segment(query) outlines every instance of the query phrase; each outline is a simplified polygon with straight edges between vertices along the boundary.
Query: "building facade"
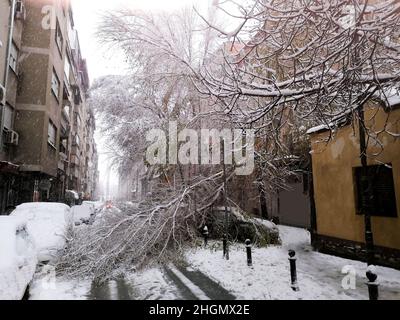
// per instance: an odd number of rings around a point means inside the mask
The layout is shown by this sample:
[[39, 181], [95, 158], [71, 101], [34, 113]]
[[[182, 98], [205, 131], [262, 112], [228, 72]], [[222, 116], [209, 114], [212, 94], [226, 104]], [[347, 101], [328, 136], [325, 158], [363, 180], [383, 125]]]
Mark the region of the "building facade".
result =
[[370, 133], [367, 153], [368, 159], [368, 179], [370, 179], [370, 192], [372, 196], [367, 197], [361, 193], [361, 185], [363, 177], [360, 158], [360, 143], [358, 125], [348, 122], [335, 129], [334, 137], [330, 140], [331, 131], [322, 126], [310, 131], [312, 146], [312, 153], [315, 207], [316, 211], [316, 224], [313, 237], [313, 244], [316, 249], [327, 253], [331, 253], [350, 258], [365, 258], [365, 234], [364, 217], [361, 213], [361, 208], [367, 208], [372, 218], [372, 229], [375, 245], [375, 255], [376, 263], [393, 267], [400, 269], [400, 221], [399, 217], [400, 201], [400, 141], [398, 137], [400, 130], [400, 99], [398, 105], [385, 106], [383, 102], [376, 102], [367, 106], [365, 110], [366, 127]]
[[1, 105], [1, 130], [2, 134], [0, 144], [0, 192], [1, 213], [7, 208], [24, 202], [39, 201], [64, 201], [66, 190], [74, 190], [82, 194], [82, 198], [94, 198], [98, 178], [96, 145], [93, 138], [95, 127], [93, 111], [86, 104], [87, 92], [89, 88], [89, 80], [86, 61], [82, 58], [78, 35], [74, 25], [72, 8], [68, 0], [0, 0], [0, 40], [2, 44], [0, 55], [0, 75], [6, 96]]

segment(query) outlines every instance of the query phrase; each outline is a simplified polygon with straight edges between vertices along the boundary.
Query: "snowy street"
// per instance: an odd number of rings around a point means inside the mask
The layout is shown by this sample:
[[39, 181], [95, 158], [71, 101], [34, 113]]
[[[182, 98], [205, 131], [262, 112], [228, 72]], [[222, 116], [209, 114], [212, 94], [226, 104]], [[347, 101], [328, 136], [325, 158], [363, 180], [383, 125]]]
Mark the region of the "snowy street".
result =
[[[13, 215], [27, 215], [33, 219], [28, 225], [30, 232], [35, 231], [41, 218], [49, 224], [47, 233], [40, 232], [32, 233], [38, 244], [41, 240], [39, 263], [34, 274], [35, 267], [26, 265], [26, 277], [30, 283], [29, 275], [34, 275], [30, 285], [29, 299], [34, 300], [352, 300], [369, 300], [366, 275], [366, 263], [323, 254], [313, 251], [309, 232], [304, 229], [285, 226], [278, 226], [268, 221], [257, 219], [260, 223], [278, 231], [281, 243], [260, 248], [252, 247], [252, 266], [248, 266], [245, 244], [239, 242], [230, 244], [230, 261], [223, 258], [222, 241], [210, 240], [205, 248], [203, 239], [198, 238], [195, 247], [184, 246], [183, 255], [174, 262], [168, 262], [158, 265], [151, 264], [147, 269], [136, 271], [131, 264], [115, 271], [111, 280], [96, 284], [91, 274], [81, 275], [79, 271], [72, 276], [70, 274], [74, 269], [61, 273], [58, 268], [66, 252], [61, 250], [61, 255], [55, 254], [54, 247], [63, 248], [68, 233], [65, 224], [61, 223], [66, 212], [71, 228], [74, 220], [73, 234], [76, 238], [74, 247], [78, 248], [85, 243], [84, 235], [97, 230], [108, 219], [131, 219], [132, 209], [136, 207], [134, 203], [122, 203], [109, 208], [103, 204], [86, 202], [69, 210], [66, 205], [30, 204], [19, 207]], [[382, 267], [375, 267], [379, 285], [379, 298], [383, 300], [400, 300], [400, 271]], [[298, 292], [292, 290], [290, 280], [289, 250], [294, 250], [296, 253]], [[13, 284], [13, 279], [8, 277], [2, 288], [4, 296], [13, 289], [17, 298], [23, 292]], [[7, 229], [3, 226], [4, 231], [25, 228], [25, 224], [9, 224]], [[14, 259], [10, 252], [9, 257], [10, 262], [9, 267], [18, 267], [18, 259]], [[61, 212], [61, 218], [57, 214], [57, 210]], [[53, 220], [47, 220], [48, 215]]]
[[[400, 300], [400, 0], [119, 0], [0, 0], [0, 302], [33, 300], [144, 301], [151, 309], [140, 308], [149, 316], [190, 315], [243, 316], [258, 316], [261, 310], [250, 306], [278, 300], [303, 301], [357, 301]], [[179, 301], [199, 309], [186, 310]]]
[[[365, 263], [313, 252], [310, 243], [309, 233], [305, 230], [289, 227], [279, 226], [283, 245], [259, 249], [255, 249], [253, 253], [253, 268], [247, 267], [245, 250], [243, 245], [236, 245], [231, 248], [230, 261], [222, 260], [221, 251], [214, 251], [205, 249], [189, 252], [186, 257], [193, 267], [203, 272], [220, 283], [224, 287], [232, 292], [238, 299], [257, 300], [284, 299], [331, 300], [351, 299], [368, 300], [368, 292], [365, 273], [366, 267]], [[381, 267], [377, 267], [380, 286], [380, 298], [396, 300], [400, 299], [400, 271]], [[288, 255], [290, 249], [296, 250], [297, 256], [298, 284], [299, 282], [300, 292], [294, 292], [290, 287], [290, 273]], [[356, 288], [347, 290], [342, 289], [342, 281], [346, 274], [342, 274], [342, 269], [346, 266], [351, 266], [356, 272]]]
[[[201, 248], [188, 250], [186, 254], [187, 267], [170, 265], [157, 268], [151, 268], [142, 272], [125, 274], [123, 278], [97, 286], [89, 280], [85, 281], [53, 277], [48, 267], [37, 273], [31, 288], [31, 300], [58, 299], [79, 300], [221, 300], [245, 299], [250, 300], [289, 299], [326, 300], [356, 299], [361, 300], [368, 300], [364, 263], [322, 254], [311, 251], [309, 233], [305, 230], [289, 227], [279, 226], [283, 245], [253, 250], [253, 268], [247, 266], [245, 250], [242, 244], [231, 245], [230, 261], [223, 260], [221, 245], [212, 241], [207, 249]], [[400, 300], [400, 272], [389, 268], [377, 267], [380, 286], [380, 298], [385, 299]], [[294, 249], [297, 253], [298, 280], [300, 291], [295, 293], [290, 287], [290, 275], [288, 257], [288, 249]], [[346, 274], [342, 274], [342, 269], [346, 266], [352, 266], [356, 272], [356, 288], [347, 290], [342, 288], [342, 281]]]
[[143, 300], [234, 300], [235, 297], [215, 282], [203, 274], [190, 268], [176, 267], [172, 265], [164, 268], [154, 268], [138, 273], [126, 274], [125, 277], [115, 280], [109, 281], [101, 285], [96, 285], [88, 280], [83, 281], [79, 280], [60, 278], [56, 278], [54, 282], [49, 275], [50, 274], [42, 271], [38, 273], [31, 287], [31, 300]]

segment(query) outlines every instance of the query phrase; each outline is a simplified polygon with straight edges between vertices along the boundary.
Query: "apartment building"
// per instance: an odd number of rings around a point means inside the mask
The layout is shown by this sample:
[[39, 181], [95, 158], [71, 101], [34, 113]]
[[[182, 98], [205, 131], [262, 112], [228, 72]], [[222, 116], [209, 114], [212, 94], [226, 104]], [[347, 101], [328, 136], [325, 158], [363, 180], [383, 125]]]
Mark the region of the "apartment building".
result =
[[68, 0], [0, 0], [0, 74], [2, 90], [5, 94], [1, 107], [0, 176], [0, 212], [4, 212], [6, 208], [23, 202], [40, 201], [63, 201], [66, 189], [79, 192], [86, 199], [94, 198], [98, 178], [97, 163], [97, 153], [94, 138], [95, 123], [93, 112], [86, 103], [89, 81], [86, 62], [81, 53], [78, 35], [74, 25], [72, 8]]

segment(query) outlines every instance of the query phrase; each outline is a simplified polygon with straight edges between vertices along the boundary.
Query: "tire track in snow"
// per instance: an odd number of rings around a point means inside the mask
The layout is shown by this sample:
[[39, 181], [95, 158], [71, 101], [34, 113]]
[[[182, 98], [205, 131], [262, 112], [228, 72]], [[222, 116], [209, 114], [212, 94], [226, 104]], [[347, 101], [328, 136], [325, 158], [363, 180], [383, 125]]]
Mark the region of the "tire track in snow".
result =
[[197, 299], [202, 300], [212, 300], [204, 293], [205, 292], [201, 289], [184, 275], [184, 274], [177, 269], [174, 265], [170, 264], [169, 266], [168, 264], [168, 269], [181, 281], [183, 285], [187, 287], [187, 288]]

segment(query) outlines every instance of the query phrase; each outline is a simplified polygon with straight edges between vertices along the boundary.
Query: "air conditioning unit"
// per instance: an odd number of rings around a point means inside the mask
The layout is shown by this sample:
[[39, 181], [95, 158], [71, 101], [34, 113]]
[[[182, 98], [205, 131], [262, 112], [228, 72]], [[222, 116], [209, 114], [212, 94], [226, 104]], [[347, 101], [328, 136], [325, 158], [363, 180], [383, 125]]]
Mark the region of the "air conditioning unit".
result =
[[9, 129], [6, 133], [5, 139], [4, 143], [8, 145], [11, 145], [18, 146], [19, 140], [19, 134], [17, 132], [10, 130]]
[[20, 20], [25, 20], [26, 18], [26, 9], [23, 1], [21, 0], [20, 0], [16, 2], [15, 15], [15, 19]]
[[0, 86], [0, 105], [5, 105], [6, 103], [6, 90], [1, 84]]

